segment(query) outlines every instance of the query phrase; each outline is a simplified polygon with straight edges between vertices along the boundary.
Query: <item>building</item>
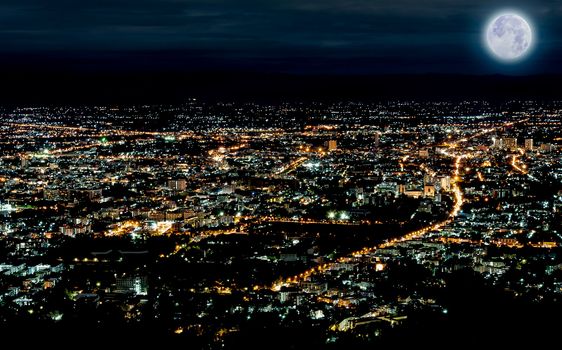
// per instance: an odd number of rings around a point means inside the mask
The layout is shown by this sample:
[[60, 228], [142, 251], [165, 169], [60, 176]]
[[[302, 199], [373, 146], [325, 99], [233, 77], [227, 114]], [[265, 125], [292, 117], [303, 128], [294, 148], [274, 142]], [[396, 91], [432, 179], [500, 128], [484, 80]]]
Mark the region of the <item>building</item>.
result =
[[503, 141], [503, 148], [509, 150], [516, 150], [517, 148], [517, 139], [515, 138], [504, 138]]
[[406, 188], [404, 192], [404, 195], [408, 197], [417, 198], [423, 197], [424, 191], [421, 190], [416, 188]]
[[540, 150], [543, 152], [551, 152], [554, 148], [551, 144], [543, 143], [545, 144], [541, 144]]
[[451, 178], [448, 176], [444, 176], [446, 177], [442, 177], [440, 180], [441, 189], [446, 190], [444, 191], [449, 191], [451, 187]]
[[177, 210], [174, 210], [170, 211], [166, 211], [165, 216], [166, 221], [170, 221], [183, 220], [184, 216], [184, 213], [181, 211]]
[[326, 142], [326, 146], [328, 151], [332, 151], [337, 149], [337, 141], [335, 140], [330, 140]]
[[429, 149], [421, 149], [423, 150], [419, 150], [418, 154], [420, 158], [428, 158], [429, 156]]
[[377, 131], [374, 135], [374, 147], [378, 148], [380, 144], [380, 138], [381, 134], [378, 132]]
[[375, 191], [376, 193], [385, 194], [390, 194], [395, 196], [399, 194], [403, 194], [405, 187], [403, 184], [399, 185], [395, 182], [383, 182], [375, 186]]
[[424, 184], [424, 196], [427, 197], [432, 197], [432, 199], [435, 195], [435, 189], [434, 185], [430, 184], [426, 184], [425, 186]]
[[187, 181], [184, 179], [177, 179], [173, 180], [168, 180], [168, 188], [175, 191], [185, 191], [187, 187]]
[[127, 276], [125, 277], [118, 277], [116, 280], [116, 291], [131, 291], [135, 293], [135, 295], [148, 295], [148, 282], [146, 276]]
[[525, 139], [525, 145], [524, 143], [525, 150], [527, 150], [532, 151], [534, 147], [533, 144], [533, 139]]

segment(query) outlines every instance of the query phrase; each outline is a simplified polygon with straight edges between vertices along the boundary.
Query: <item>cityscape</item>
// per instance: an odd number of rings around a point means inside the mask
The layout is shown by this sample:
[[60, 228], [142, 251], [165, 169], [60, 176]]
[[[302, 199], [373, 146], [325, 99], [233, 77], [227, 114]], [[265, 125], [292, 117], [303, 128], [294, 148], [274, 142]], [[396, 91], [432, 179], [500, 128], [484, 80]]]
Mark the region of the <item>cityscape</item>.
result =
[[13, 334], [100, 334], [135, 338], [152, 337], [204, 349], [241, 348], [354, 348], [409, 345], [449, 346], [454, 341], [481, 343], [491, 336], [499, 345], [524, 340], [547, 341], [557, 329], [562, 297], [562, 148], [562, 102], [468, 100], [457, 102], [398, 100], [382, 102], [212, 102], [191, 98], [178, 104], [2, 107], [0, 123], [0, 330]]
[[45, 348], [244, 350], [478, 349], [555, 348], [562, 320], [562, 2], [557, 0], [115, 0], [0, 0], [0, 347]]

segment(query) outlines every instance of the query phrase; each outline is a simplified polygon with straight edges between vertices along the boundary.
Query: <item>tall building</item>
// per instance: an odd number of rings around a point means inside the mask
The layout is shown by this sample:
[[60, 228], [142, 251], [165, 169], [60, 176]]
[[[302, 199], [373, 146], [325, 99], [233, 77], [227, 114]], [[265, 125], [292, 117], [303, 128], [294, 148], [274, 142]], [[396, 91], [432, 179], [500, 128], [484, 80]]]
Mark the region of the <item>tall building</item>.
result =
[[525, 139], [525, 150], [529, 150], [532, 151], [534, 147], [533, 143], [533, 139]]
[[377, 131], [374, 135], [374, 145], [377, 149], [379, 147], [380, 143], [380, 133], [378, 132]]
[[328, 150], [328, 151], [332, 151], [337, 149], [337, 141], [335, 140], [330, 140], [326, 142], [326, 146]]
[[358, 205], [363, 206], [361, 205], [365, 205], [365, 196], [364, 189], [361, 187], [359, 187], [355, 189], [356, 200]]
[[503, 148], [510, 150], [514, 150], [517, 149], [517, 139], [515, 138], [504, 138], [503, 141]]

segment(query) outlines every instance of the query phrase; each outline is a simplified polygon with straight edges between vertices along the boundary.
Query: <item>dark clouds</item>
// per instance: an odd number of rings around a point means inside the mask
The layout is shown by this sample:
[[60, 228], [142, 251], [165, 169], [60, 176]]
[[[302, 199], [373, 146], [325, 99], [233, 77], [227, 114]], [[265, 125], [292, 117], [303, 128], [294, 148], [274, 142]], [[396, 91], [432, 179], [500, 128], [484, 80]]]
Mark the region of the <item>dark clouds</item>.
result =
[[[101, 69], [129, 67], [179, 70], [216, 69], [249, 69], [261, 71], [348, 73], [419, 73], [423, 72], [466, 73], [537, 73], [562, 71], [562, 1], [426, 0], [182, 0], [0, 0], [0, 63], [27, 62], [48, 65], [67, 65], [82, 69], [86, 67]], [[541, 38], [536, 51], [524, 65], [505, 67], [495, 64], [485, 54], [481, 44], [481, 29], [488, 17], [501, 8], [514, 8], [529, 14]]]

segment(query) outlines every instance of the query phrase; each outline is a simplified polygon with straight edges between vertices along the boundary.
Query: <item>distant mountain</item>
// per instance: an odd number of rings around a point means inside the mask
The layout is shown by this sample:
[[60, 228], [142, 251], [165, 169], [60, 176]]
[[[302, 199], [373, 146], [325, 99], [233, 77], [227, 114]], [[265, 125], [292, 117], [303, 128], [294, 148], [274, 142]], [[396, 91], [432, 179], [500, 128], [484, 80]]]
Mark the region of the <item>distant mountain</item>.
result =
[[68, 104], [99, 103], [155, 103], [180, 102], [192, 97], [214, 100], [292, 101], [297, 100], [370, 100], [408, 99], [437, 100], [478, 99], [495, 100], [526, 99], [545, 100], [562, 99], [562, 75], [520, 76], [490, 76], [427, 74], [413, 75], [319, 75], [273, 74], [249, 72], [153, 72], [134, 71], [104, 73], [85, 71], [72, 72], [61, 70], [37, 71], [28, 70], [17, 72], [3, 72], [0, 84], [0, 104]]

